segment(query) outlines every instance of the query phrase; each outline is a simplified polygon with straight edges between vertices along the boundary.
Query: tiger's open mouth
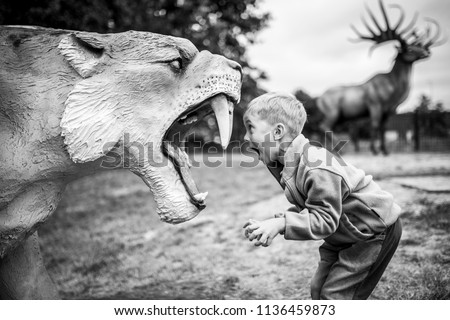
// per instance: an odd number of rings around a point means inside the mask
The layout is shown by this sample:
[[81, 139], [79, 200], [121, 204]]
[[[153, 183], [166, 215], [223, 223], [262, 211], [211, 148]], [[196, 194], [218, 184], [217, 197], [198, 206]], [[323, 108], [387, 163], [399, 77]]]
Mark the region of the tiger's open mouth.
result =
[[194, 180], [190, 171], [191, 164], [188, 156], [181, 146], [184, 141], [182, 141], [183, 133], [188, 131], [191, 126], [208, 115], [214, 113], [217, 121], [222, 146], [225, 150], [231, 138], [233, 119], [233, 112], [236, 101], [231, 97], [221, 93], [210, 98], [199, 104], [193, 106], [181, 114], [171, 125], [164, 135], [162, 143], [163, 155], [167, 157], [173, 164], [186, 190], [190, 197], [191, 202], [200, 210], [205, 207], [205, 202], [208, 192], [200, 192]]

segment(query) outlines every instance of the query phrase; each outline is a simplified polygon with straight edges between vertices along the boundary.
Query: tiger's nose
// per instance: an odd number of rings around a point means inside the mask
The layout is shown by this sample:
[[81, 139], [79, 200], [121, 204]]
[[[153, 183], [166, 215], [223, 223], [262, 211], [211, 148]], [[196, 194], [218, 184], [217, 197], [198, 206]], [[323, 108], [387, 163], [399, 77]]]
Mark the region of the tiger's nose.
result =
[[243, 72], [242, 68], [240, 64], [232, 60], [226, 58], [220, 55], [210, 53], [209, 51], [204, 50], [199, 53], [196, 59], [203, 62], [202, 64], [205, 65], [207, 62], [212, 68], [212, 70], [220, 70], [225, 67], [226, 69], [230, 68], [239, 72], [241, 83], [243, 76]]
[[242, 68], [240, 64], [232, 60], [226, 59], [226, 64], [234, 70], [238, 71], [240, 75], [240, 79], [242, 82], [243, 78], [243, 75]]
[[242, 78], [242, 68], [240, 64], [232, 60], [227, 59], [227, 62], [229, 66], [233, 69], [238, 71], [241, 75]]

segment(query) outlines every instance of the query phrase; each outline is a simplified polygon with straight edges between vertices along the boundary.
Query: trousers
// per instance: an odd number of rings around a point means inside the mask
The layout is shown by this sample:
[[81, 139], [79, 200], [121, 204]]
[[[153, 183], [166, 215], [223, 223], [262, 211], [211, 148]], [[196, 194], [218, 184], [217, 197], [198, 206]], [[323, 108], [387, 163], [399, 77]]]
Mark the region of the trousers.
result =
[[402, 234], [402, 226], [399, 218], [394, 224], [390, 226], [382, 233], [374, 236], [364, 241], [357, 242], [350, 245], [342, 246], [336, 246], [325, 242], [319, 247], [320, 261], [317, 270], [311, 281], [311, 297], [316, 300], [323, 299], [347, 299], [360, 300], [367, 299], [375, 288], [397, 248]]

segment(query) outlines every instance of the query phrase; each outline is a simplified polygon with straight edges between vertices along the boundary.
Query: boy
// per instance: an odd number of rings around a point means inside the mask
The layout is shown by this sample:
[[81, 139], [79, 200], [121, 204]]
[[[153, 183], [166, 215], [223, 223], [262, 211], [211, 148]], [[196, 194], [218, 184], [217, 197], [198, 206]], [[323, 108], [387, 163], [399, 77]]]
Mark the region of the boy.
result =
[[289, 202], [296, 206], [281, 214], [276, 214], [275, 218], [259, 221], [251, 219], [244, 225], [246, 237], [251, 241], [256, 239], [255, 245], [269, 246], [274, 238], [279, 234], [283, 234], [286, 240], [325, 240], [319, 249], [320, 257], [319, 267], [311, 281], [311, 295], [313, 299], [367, 299], [375, 287], [398, 246], [402, 231], [399, 219], [400, 207], [394, 203], [392, 195], [382, 190], [368, 175], [322, 148], [313, 147], [301, 133], [306, 120], [306, 113], [302, 104], [293, 95], [278, 93], [267, 93], [251, 101], [244, 115], [244, 122], [247, 130], [245, 139], [281, 185]]

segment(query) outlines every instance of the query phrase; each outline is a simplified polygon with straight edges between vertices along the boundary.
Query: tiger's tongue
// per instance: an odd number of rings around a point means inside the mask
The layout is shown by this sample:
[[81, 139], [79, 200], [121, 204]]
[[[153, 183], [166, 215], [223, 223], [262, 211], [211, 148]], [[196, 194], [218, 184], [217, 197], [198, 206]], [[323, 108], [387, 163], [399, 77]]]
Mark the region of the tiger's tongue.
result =
[[208, 192], [200, 193], [196, 184], [191, 174], [190, 169], [191, 165], [187, 154], [175, 145], [168, 142], [164, 142], [164, 147], [167, 153], [168, 157], [170, 157], [175, 165], [182, 179], [182, 181], [186, 189], [192, 200], [196, 202], [197, 205], [204, 205], [205, 200]]

